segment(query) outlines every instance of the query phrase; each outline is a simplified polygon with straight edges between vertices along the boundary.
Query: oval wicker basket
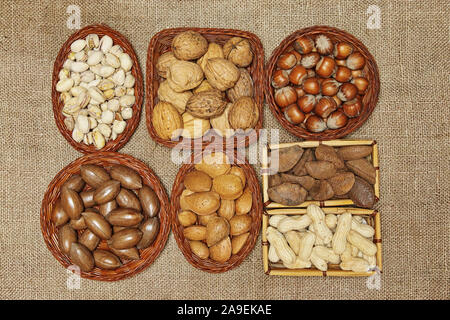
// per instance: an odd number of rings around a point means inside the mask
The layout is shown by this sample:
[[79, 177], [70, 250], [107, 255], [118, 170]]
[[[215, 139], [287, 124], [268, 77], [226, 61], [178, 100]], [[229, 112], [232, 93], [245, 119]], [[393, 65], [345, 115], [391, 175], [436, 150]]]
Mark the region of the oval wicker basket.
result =
[[[252, 219], [252, 223], [250, 231], [250, 235], [243, 247], [237, 254], [231, 256], [229, 260], [224, 263], [220, 263], [209, 259], [202, 259], [192, 253], [188, 240], [184, 236], [183, 231], [183, 227], [179, 222], [177, 216], [180, 210], [180, 197], [184, 187], [183, 181], [186, 174], [194, 169], [195, 162], [199, 161], [205, 153], [199, 153], [191, 155], [190, 162], [182, 165], [175, 179], [171, 195], [171, 219], [173, 234], [180, 249], [188, 262], [198, 269], [212, 273], [220, 273], [228, 271], [240, 265], [254, 247], [261, 227], [262, 212], [263, 212], [260, 186], [255, 172], [252, 166], [246, 160], [239, 158], [239, 162], [232, 163], [242, 168], [246, 174], [247, 184], [252, 192], [252, 208], [250, 212]], [[226, 152], [231, 160], [235, 155], [233, 150]]]
[[[342, 30], [327, 26], [313, 26], [296, 31], [283, 40], [277, 48], [273, 52], [266, 66], [266, 76], [264, 86], [266, 96], [266, 100], [273, 114], [284, 128], [297, 137], [308, 140], [328, 140], [337, 139], [345, 136], [357, 129], [365, 122], [372, 112], [377, 104], [380, 87], [379, 74], [377, 65], [373, 57], [361, 41], [356, 38], [352, 35]], [[360, 115], [355, 118], [349, 119], [347, 125], [339, 129], [328, 129], [319, 133], [310, 132], [302, 127], [291, 124], [285, 117], [277, 105], [274, 98], [274, 89], [271, 85], [272, 76], [276, 68], [276, 63], [280, 55], [298, 38], [302, 36], [314, 36], [319, 34], [324, 34], [330, 37], [333, 42], [337, 40], [349, 43], [361, 53], [366, 58], [366, 63], [363, 71], [369, 82], [369, 86], [362, 100], [364, 105]]]
[[[263, 87], [264, 67], [264, 53], [261, 41], [257, 36], [252, 33], [240, 30], [208, 28], [173, 28], [162, 30], [152, 37], [148, 47], [146, 67], [146, 101], [145, 105], [146, 115], [146, 122], [149, 133], [153, 140], [167, 147], [172, 148], [181, 144], [183, 149], [203, 149], [210, 144], [220, 144], [227, 148], [232, 148], [242, 147], [245, 143], [245, 147], [257, 141], [263, 121], [263, 111], [264, 91]], [[162, 139], [157, 134], [154, 128], [151, 120], [153, 109], [159, 100], [157, 93], [161, 79], [156, 70], [156, 64], [159, 57], [164, 53], [171, 50], [172, 39], [178, 34], [188, 30], [196, 31], [201, 34], [210, 42], [215, 42], [222, 45], [228, 40], [233, 37], [239, 37], [247, 39], [249, 42], [254, 56], [251, 64], [247, 69], [251, 75], [254, 85], [254, 98], [260, 114], [259, 119], [255, 127], [256, 135], [250, 135], [239, 137], [236, 135], [226, 139], [217, 134], [214, 130], [210, 130], [206, 135], [201, 138], [195, 139], [185, 139], [181, 137], [176, 141]]]
[[[103, 166], [108, 170], [111, 166], [119, 164], [124, 165], [138, 172], [142, 176], [143, 183], [151, 187], [156, 193], [161, 204], [161, 208], [158, 216], [160, 220], [160, 228], [158, 236], [150, 247], [140, 251], [140, 260], [128, 261], [119, 268], [114, 270], [104, 270], [96, 267], [91, 272], [81, 272], [81, 277], [89, 279], [105, 281], [114, 281], [126, 278], [140, 272], [153, 263], [163, 249], [167, 240], [170, 231], [169, 202], [168, 197], [158, 178], [149, 167], [142, 162], [128, 155], [111, 152], [100, 152], [93, 154], [89, 154], [77, 159], [61, 170], [54, 178], [49, 185], [43, 198], [40, 215], [41, 229], [46, 245], [56, 259], [66, 268], [72, 265], [68, 256], [62, 253], [59, 247], [58, 242], [57, 228], [51, 220], [51, 215], [55, 202], [59, 198], [62, 185], [74, 174], [79, 174], [81, 165], [88, 164], [93, 164]], [[106, 241], [102, 240], [99, 245], [99, 249], [107, 249]]]
[[[54, 63], [52, 79], [52, 96], [53, 110], [55, 121], [59, 130], [66, 140], [78, 151], [84, 153], [88, 153], [102, 151], [116, 151], [125, 145], [132, 135], [139, 123], [143, 98], [143, 83], [142, 74], [136, 54], [128, 40], [123, 35], [116, 31], [105, 25], [89, 25], [72, 34], [63, 45], [58, 54]], [[88, 145], [76, 142], [72, 137], [72, 132], [65, 127], [64, 121], [64, 117], [61, 111], [63, 107], [63, 103], [60, 97], [60, 93], [56, 91], [56, 85], [59, 79], [58, 75], [67, 57], [71, 50], [70, 47], [71, 43], [78, 39], [84, 38], [88, 35], [93, 33], [98, 34], [100, 38], [105, 35], [110, 36], [113, 40], [114, 44], [118, 44], [123, 48], [124, 52], [128, 53], [133, 62], [133, 66], [131, 70], [132, 74], [135, 78], [135, 104], [132, 106], [133, 112], [132, 118], [126, 121], [127, 125], [123, 133], [119, 134], [115, 140], [109, 140], [101, 150], [97, 150], [94, 145]]]

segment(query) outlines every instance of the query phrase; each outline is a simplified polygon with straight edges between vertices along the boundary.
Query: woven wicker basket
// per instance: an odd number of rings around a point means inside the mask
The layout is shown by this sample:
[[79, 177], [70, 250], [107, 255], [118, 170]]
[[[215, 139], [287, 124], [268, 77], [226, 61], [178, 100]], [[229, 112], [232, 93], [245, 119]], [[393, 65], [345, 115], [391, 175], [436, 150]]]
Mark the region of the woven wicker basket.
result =
[[[124, 165], [138, 172], [142, 176], [143, 183], [151, 187], [156, 193], [161, 204], [161, 208], [158, 216], [160, 220], [160, 228], [158, 236], [150, 247], [140, 251], [140, 259], [123, 264], [120, 268], [113, 270], [106, 270], [95, 268], [89, 272], [81, 272], [81, 277], [89, 279], [105, 281], [114, 281], [129, 277], [143, 270], [153, 263], [163, 249], [167, 240], [170, 229], [169, 209], [170, 204], [166, 193], [158, 178], [149, 167], [142, 162], [128, 155], [110, 152], [100, 152], [102, 153], [89, 154], [77, 159], [61, 170], [54, 178], [49, 185], [43, 199], [40, 214], [41, 229], [46, 245], [56, 259], [66, 268], [70, 267], [72, 264], [68, 256], [62, 253], [59, 247], [58, 242], [57, 228], [51, 221], [51, 215], [55, 202], [59, 198], [62, 185], [74, 174], [79, 174], [81, 165], [88, 164], [93, 164], [102, 166], [108, 170], [111, 166], [119, 164]], [[107, 249], [106, 241], [103, 240], [99, 245], [99, 249]]]
[[[236, 161], [231, 163], [240, 167], [244, 170], [247, 180], [247, 185], [252, 192], [252, 208], [249, 214], [252, 218], [252, 223], [250, 231], [250, 235], [243, 247], [237, 254], [231, 256], [229, 260], [224, 263], [220, 263], [209, 259], [201, 259], [192, 253], [188, 240], [183, 236], [183, 226], [179, 223], [177, 214], [180, 212], [180, 197], [184, 187], [183, 181], [186, 174], [194, 169], [194, 164], [201, 159], [203, 153], [199, 153], [191, 158], [188, 164], [183, 164], [178, 173], [175, 179], [171, 195], [171, 220], [173, 233], [179, 247], [186, 259], [189, 263], [198, 269], [212, 273], [219, 273], [228, 271], [238, 266], [246, 258], [253, 248], [256, 242], [261, 225], [262, 210], [262, 203], [260, 187], [256, 174], [253, 168], [247, 161]], [[232, 151], [227, 153], [231, 161], [234, 155]]]
[[[263, 85], [264, 51], [260, 39], [255, 35], [249, 32], [239, 30], [208, 28], [175, 28], [162, 30], [152, 37], [148, 47], [146, 71], [146, 122], [149, 133], [153, 140], [167, 147], [172, 148], [181, 144], [186, 149], [203, 149], [210, 144], [220, 144], [232, 149], [240, 147], [245, 144], [245, 147], [255, 142], [259, 135], [259, 131], [262, 127], [263, 119], [263, 104], [264, 96]], [[164, 53], [171, 50], [172, 39], [178, 34], [188, 30], [196, 31], [201, 34], [210, 42], [215, 42], [222, 45], [228, 40], [233, 37], [239, 37], [247, 39], [249, 41], [254, 58], [251, 64], [247, 69], [251, 75], [254, 85], [254, 98], [259, 111], [259, 119], [255, 127], [256, 135], [243, 136], [239, 137], [236, 135], [226, 139], [218, 135], [214, 130], [210, 130], [206, 135], [198, 139], [185, 139], [181, 137], [175, 141], [162, 139], [157, 134], [153, 126], [151, 119], [154, 106], [159, 102], [157, 92], [161, 78], [158, 74], [156, 68], [156, 64], [159, 57]]]
[[54, 63], [52, 79], [52, 96], [53, 110], [55, 121], [59, 130], [66, 140], [77, 150], [83, 153], [99, 152], [94, 145], [87, 145], [83, 143], [79, 143], [73, 140], [71, 131], [67, 129], [64, 123], [64, 117], [61, 111], [64, 105], [60, 97], [60, 93], [56, 91], [56, 85], [59, 79], [58, 75], [67, 57], [71, 50], [70, 46], [75, 40], [84, 38], [88, 35], [93, 33], [97, 34], [100, 38], [105, 35], [109, 36], [113, 39], [114, 43], [119, 45], [123, 48], [124, 52], [129, 54], [133, 62], [133, 66], [131, 70], [132, 74], [135, 78], [135, 102], [132, 107], [133, 111], [133, 115], [131, 119], [127, 120], [127, 124], [123, 133], [119, 134], [115, 140], [108, 141], [101, 151], [116, 151], [125, 145], [132, 135], [139, 123], [143, 98], [143, 83], [141, 71], [137, 57], [129, 41], [121, 34], [105, 25], [91, 25], [83, 28], [71, 35], [61, 48]]
[[[264, 88], [266, 96], [266, 100], [273, 114], [284, 128], [297, 137], [308, 140], [329, 140], [338, 139], [347, 135], [359, 128], [365, 122], [372, 112], [377, 104], [380, 87], [379, 74], [377, 65], [373, 57], [365, 46], [356, 38], [350, 34], [342, 30], [326, 26], [314, 26], [296, 31], [283, 40], [279, 46], [274, 50], [266, 66], [266, 74]], [[313, 36], [325, 33], [333, 42], [337, 40], [346, 42], [350, 44], [360, 52], [366, 58], [366, 64], [363, 71], [369, 82], [369, 86], [362, 99], [363, 107], [359, 116], [355, 118], [349, 119], [347, 125], [339, 129], [331, 130], [329, 129], [319, 133], [313, 133], [299, 126], [291, 124], [285, 117], [283, 113], [277, 105], [274, 98], [274, 89], [271, 84], [271, 80], [276, 69], [276, 63], [280, 55], [298, 38], [302, 36]]]
[[375, 184], [372, 186], [374, 187], [375, 201], [379, 201], [380, 194], [379, 177], [379, 163], [378, 146], [376, 140], [333, 140], [331, 141], [306, 141], [302, 142], [286, 143], [275, 145], [268, 145], [268, 147], [263, 150], [262, 161], [261, 165], [263, 174], [263, 199], [265, 208], [269, 209], [278, 208], [293, 208], [306, 207], [310, 204], [315, 204], [321, 207], [323, 207], [354, 205], [354, 202], [350, 199], [339, 199], [319, 201], [308, 200], [296, 206], [287, 206], [273, 202], [269, 199], [268, 192], [269, 185], [268, 181], [269, 161], [268, 153], [272, 149], [286, 148], [295, 145], [297, 145], [303, 148], [313, 148], [317, 147], [321, 144], [337, 147], [356, 145], [370, 145], [373, 149], [372, 154], [369, 158], [373, 165], [376, 171]]
[[328, 271], [321, 271], [313, 267], [309, 269], [288, 269], [283, 266], [270, 263], [268, 258], [269, 244], [266, 236], [266, 232], [269, 225], [269, 220], [270, 216], [278, 214], [289, 215], [299, 215], [306, 214], [306, 209], [275, 209], [265, 211], [263, 217], [262, 238], [263, 260], [264, 272], [268, 275], [291, 276], [338, 276], [342, 277], [367, 276], [382, 272], [382, 252], [380, 215], [378, 211], [374, 210], [350, 208], [321, 208], [327, 214], [336, 214], [338, 215], [346, 212], [350, 212], [353, 215], [363, 216], [366, 220], [375, 230], [373, 241], [377, 245], [376, 262], [377, 269], [364, 272], [357, 272], [341, 270], [338, 265], [330, 265]]

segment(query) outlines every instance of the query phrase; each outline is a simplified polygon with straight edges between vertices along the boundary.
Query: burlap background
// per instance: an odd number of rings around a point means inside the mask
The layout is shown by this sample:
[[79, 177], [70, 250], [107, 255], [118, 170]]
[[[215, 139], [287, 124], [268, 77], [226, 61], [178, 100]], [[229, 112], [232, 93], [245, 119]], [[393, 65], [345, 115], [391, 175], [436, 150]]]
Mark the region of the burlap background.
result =
[[[449, 29], [449, 1], [219, 1], [79, 1], [3, 1], [0, 5], [0, 127], [0, 298], [15, 299], [32, 298], [95, 299], [227, 299], [346, 299], [449, 298], [449, 161]], [[317, 24], [326, 24], [347, 30], [363, 41], [377, 60], [381, 78], [381, 91], [379, 103], [369, 120], [349, 138], [375, 139], [379, 142], [381, 166], [381, 202], [377, 205], [382, 215], [384, 271], [380, 290], [368, 290], [365, 278], [317, 278], [267, 277], [263, 272], [260, 240], [241, 266], [225, 274], [213, 275], [199, 271], [186, 262], [172, 235], [161, 255], [151, 267], [133, 278], [113, 283], [82, 280], [80, 290], [68, 290], [66, 284], [67, 274], [46, 248], [40, 231], [39, 212], [42, 198], [47, 185], [58, 171], [80, 155], [62, 137], [54, 122], [51, 105], [51, 74], [54, 60], [61, 45], [73, 31], [66, 27], [68, 4], [78, 4], [81, 9], [81, 26], [97, 23], [105, 23], [124, 34], [134, 46], [144, 72], [148, 42], [155, 33], [165, 28], [183, 26], [235, 28], [251, 31], [260, 37], [268, 59], [272, 51], [284, 37], [297, 29]], [[169, 149], [156, 144], [149, 138], [143, 117], [131, 141], [120, 151], [141, 159], [154, 169], [169, 192], [178, 167], [169, 162]], [[381, 29], [367, 30], [367, 8], [373, 4], [378, 5], [382, 14]], [[266, 128], [280, 128], [266, 106], [264, 124]], [[281, 129], [281, 140], [287, 142], [296, 139]]]

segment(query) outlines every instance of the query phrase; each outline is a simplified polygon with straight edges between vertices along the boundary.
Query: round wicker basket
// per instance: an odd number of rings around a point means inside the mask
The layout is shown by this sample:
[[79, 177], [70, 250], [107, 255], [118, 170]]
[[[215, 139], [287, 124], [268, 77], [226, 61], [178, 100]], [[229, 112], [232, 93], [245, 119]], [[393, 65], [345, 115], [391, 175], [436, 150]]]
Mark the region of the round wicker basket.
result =
[[109, 140], [106, 144], [100, 151], [116, 151], [125, 145], [132, 135], [139, 123], [143, 98], [143, 81], [141, 71], [137, 57], [130, 43], [123, 35], [116, 31], [105, 25], [90, 25], [83, 28], [71, 35], [61, 48], [54, 63], [52, 79], [52, 95], [53, 111], [56, 124], [59, 130], [66, 140], [78, 151], [84, 153], [98, 152], [94, 145], [87, 145], [83, 143], [79, 143], [73, 140], [71, 131], [67, 129], [64, 123], [64, 116], [61, 111], [64, 105], [60, 97], [60, 93], [56, 91], [56, 85], [59, 79], [58, 75], [67, 57], [71, 50], [69, 45], [76, 40], [84, 38], [88, 35], [93, 33], [97, 34], [100, 38], [105, 35], [110, 36], [113, 40], [114, 44], [120, 45], [123, 49], [125, 53], [129, 54], [133, 62], [133, 66], [131, 70], [132, 74], [135, 78], [135, 102], [132, 107], [133, 111], [133, 115], [131, 119], [127, 120], [127, 124], [123, 133], [119, 134], [115, 140]]
[[[252, 33], [240, 30], [208, 28], [174, 28], [163, 30], [154, 35], [150, 41], [148, 48], [146, 71], [146, 101], [145, 105], [146, 113], [146, 122], [149, 133], [153, 140], [167, 147], [172, 148], [181, 144], [183, 149], [203, 149], [210, 144], [219, 144], [232, 149], [249, 145], [257, 141], [263, 122], [263, 108], [264, 94], [263, 85], [264, 51], [260, 39]], [[255, 135], [236, 135], [226, 139], [217, 134], [214, 130], [210, 130], [206, 135], [198, 139], [185, 139], [181, 137], [176, 141], [162, 139], [157, 134], [153, 126], [151, 119], [154, 106], [159, 102], [157, 93], [161, 79], [156, 70], [156, 64], [160, 56], [164, 53], [171, 50], [172, 39], [178, 34], [188, 30], [196, 31], [201, 34], [210, 42], [214, 42], [222, 45], [232, 37], [239, 37], [247, 39], [249, 41], [253, 54], [253, 60], [251, 64], [247, 69], [252, 77], [254, 86], [254, 98], [259, 111], [259, 119], [255, 127]]]
[[[153, 263], [163, 249], [167, 240], [170, 229], [169, 209], [170, 204], [166, 193], [158, 178], [149, 167], [142, 162], [128, 155], [111, 152], [101, 152], [93, 154], [89, 154], [77, 159], [61, 170], [54, 178], [49, 185], [43, 199], [40, 214], [41, 229], [46, 245], [56, 259], [66, 268], [70, 267], [72, 264], [68, 256], [62, 253], [58, 244], [58, 229], [51, 220], [51, 215], [53, 207], [60, 195], [60, 191], [63, 184], [74, 174], [79, 174], [81, 165], [88, 164], [93, 164], [101, 166], [108, 170], [113, 165], [121, 164], [133, 169], [141, 175], [143, 183], [151, 187], [156, 193], [161, 204], [161, 208], [158, 215], [160, 222], [160, 228], [158, 236], [150, 247], [140, 251], [140, 259], [127, 262], [117, 269], [113, 270], [104, 270], [96, 267], [91, 272], [81, 272], [81, 277], [89, 279], [105, 281], [114, 281], [129, 277], [143, 270]], [[106, 241], [102, 241], [99, 245], [99, 249], [107, 249]]]
[[[180, 197], [184, 187], [183, 181], [186, 174], [195, 169], [194, 166], [202, 157], [205, 153], [200, 152], [192, 156], [189, 162], [182, 165], [175, 179], [172, 190], [171, 197], [171, 219], [173, 234], [180, 249], [188, 262], [195, 267], [201, 270], [212, 273], [220, 273], [228, 271], [240, 265], [254, 247], [261, 227], [261, 222], [263, 209], [260, 186], [255, 172], [253, 168], [246, 159], [240, 159], [231, 163], [238, 166], [244, 170], [247, 180], [247, 185], [252, 192], [252, 208], [249, 214], [252, 218], [252, 223], [250, 231], [250, 235], [243, 247], [237, 254], [231, 256], [229, 260], [224, 263], [220, 263], [209, 259], [202, 259], [192, 253], [188, 240], [184, 236], [183, 231], [183, 227], [178, 220], [178, 214], [180, 211]], [[226, 153], [230, 159], [237, 159], [236, 154], [233, 150]]]
[[[300, 138], [308, 140], [331, 140], [343, 137], [358, 129], [367, 119], [373, 111], [377, 103], [380, 87], [379, 73], [377, 65], [373, 57], [361, 41], [356, 38], [352, 35], [342, 30], [327, 26], [313, 26], [296, 31], [283, 40], [277, 48], [273, 52], [266, 66], [266, 74], [264, 86], [266, 96], [266, 100], [273, 114], [283, 127], [292, 134]], [[363, 104], [363, 108], [360, 115], [355, 118], [349, 119], [347, 125], [339, 129], [333, 130], [329, 129], [319, 133], [313, 133], [299, 126], [291, 124], [285, 117], [283, 113], [277, 105], [274, 98], [274, 89], [271, 84], [271, 80], [276, 69], [276, 63], [280, 55], [298, 38], [304, 36], [308, 36], [313, 37], [320, 34], [325, 34], [333, 41], [341, 41], [349, 43], [361, 53], [366, 58], [366, 62], [363, 72], [369, 82], [369, 86], [362, 99]]]

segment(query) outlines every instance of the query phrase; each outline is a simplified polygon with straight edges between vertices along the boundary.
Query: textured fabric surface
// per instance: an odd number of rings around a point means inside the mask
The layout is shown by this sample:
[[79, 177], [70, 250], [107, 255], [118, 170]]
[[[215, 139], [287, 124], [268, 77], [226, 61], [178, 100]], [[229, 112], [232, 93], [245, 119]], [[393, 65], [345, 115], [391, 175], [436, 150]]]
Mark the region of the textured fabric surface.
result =
[[[1, 1], [0, 6], [0, 129], [0, 298], [5, 299], [321, 299], [414, 299], [449, 299], [449, 229], [448, 210], [450, 202], [449, 127], [450, 112], [449, 63], [449, 1], [261, 1], [257, 0], [245, 1], [87, 1], [66, 1]], [[177, 26], [233, 28], [251, 31], [260, 37], [265, 50], [265, 61], [281, 40], [295, 30], [317, 24], [324, 24], [344, 29], [359, 38], [374, 55], [380, 71], [381, 91], [377, 107], [366, 123], [348, 138], [377, 139], [380, 150], [381, 184], [381, 200], [376, 207], [381, 211], [384, 266], [380, 290], [368, 290], [365, 278], [319, 278], [271, 277], [264, 275], [260, 239], [251, 253], [241, 266], [224, 274], [209, 274], [196, 269], [186, 262], [171, 234], [164, 250], [155, 263], [143, 272], [129, 279], [113, 283], [82, 280], [80, 290], [67, 290], [67, 273], [46, 248], [40, 231], [39, 214], [42, 198], [48, 184], [63, 167], [81, 155], [70, 146], [58, 131], [53, 119], [51, 101], [51, 76], [54, 60], [62, 44], [73, 31], [67, 28], [67, 5], [79, 5], [81, 9], [81, 27], [91, 24], [104, 23], [124, 34], [134, 47], [145, 75], [145, 63], [148, 43], [154, 34], [162, 29]], [[147, 131], [143, 115], [135, 134], [121, 151], [144, 161], [158, 174], [169, 193], [178, 168], [169, 161], [170, 150], [153, 142]], [[282, 143], [297, 140], [281, 128], [265, 105], [264, 127], [279, 129]], [[377, 5], [381, 11], [381, 29], [367, 29], [369, 5]]]

